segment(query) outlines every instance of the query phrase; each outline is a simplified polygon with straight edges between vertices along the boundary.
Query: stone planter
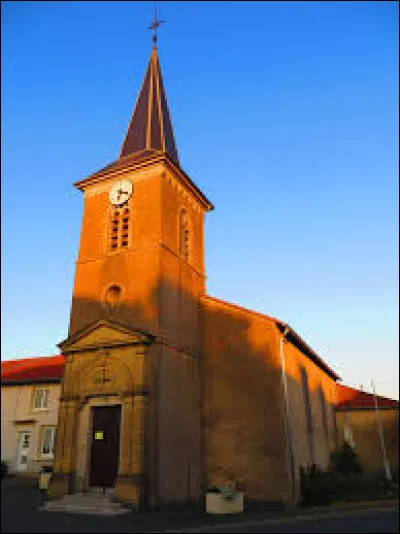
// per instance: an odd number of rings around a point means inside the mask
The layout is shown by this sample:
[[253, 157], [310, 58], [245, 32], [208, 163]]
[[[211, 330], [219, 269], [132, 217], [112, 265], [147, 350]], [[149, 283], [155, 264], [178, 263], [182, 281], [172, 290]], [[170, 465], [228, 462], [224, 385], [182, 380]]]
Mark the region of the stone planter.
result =
[[227, 499], [222, 495], [218, 493], [206, 493], [206, 512], [214, 514], [225, 514], [238, 513], [243, 512], [244, 507], [243, 500], [243, 492], [237, 492], [233, 499]]

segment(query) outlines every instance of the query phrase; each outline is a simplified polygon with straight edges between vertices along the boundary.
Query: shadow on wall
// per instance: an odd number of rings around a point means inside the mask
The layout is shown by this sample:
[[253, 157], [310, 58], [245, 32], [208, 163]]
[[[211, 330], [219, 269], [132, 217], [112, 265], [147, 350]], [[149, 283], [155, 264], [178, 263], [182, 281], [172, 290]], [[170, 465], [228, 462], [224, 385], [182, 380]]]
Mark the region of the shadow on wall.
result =
[[[200, 487], [234, 483], [238, 489], [243, 489], [249, 498], [275, 501], [288, 499], [292, 491], [292, 474], [288, 466], [288, 452], [285, 427], [285, 403], [279, 354], [279, 335], [276, 326], [267, 318], [222, 306], [199, 294], [198, 287], [183, 287], [164, 278], [147, 291], [141, 286], [129, 302], [118, 282], [105, 282], [101, 301], [77, 295], [73, 298], [69, 336], [100, 319], [107, 319], [156, 336], [156, 343], [165, 346], [159, 357], [150, 349], [149, 354], [151, 372], [150, 381], [154, 417], [149, 438], [154, 449], [152, 462], [157, 463], [159, 497], [169, 501], [184, 500], [182, 496], [198, 496]], [[298, 485], [299, 466], [310, 462], [310, 438], [315, 449], [325, 453], [316, 454], [317, 458], [329, 458], [329, 450], [334, 447], [334, 424], [329, 417], [327, 423], [321, 416], [321, 389], [305, 387], [299, 375], [289, 369], [287, 379], [290, 400], [295, 462], [294, 477]], [[181, 450], [191, 450], [183, 462]], [[188, 360], [200, 362], [196, 367], [188, 365]], [[320, 374], [323, 381], [325, 374], [312, 363]], [[333, 407], [328, 403], [327, 411]]]
[[[379, 432], [379, 425], [375, 409], [355, 409], [351, 410], [343, 410], [337, 412], [338, 429], [341, 443], [345, 438], [345, 427], [350, 430], [354, 443], [354, 448], [361, 461], [364, 472], [384, 475], [384, 467], [383, 452]], [[385, 450], [392, 474], [398, 481], [399, 465], [399, 409], [384, 408], [379, 410], [379, 416], [384, 440]]]

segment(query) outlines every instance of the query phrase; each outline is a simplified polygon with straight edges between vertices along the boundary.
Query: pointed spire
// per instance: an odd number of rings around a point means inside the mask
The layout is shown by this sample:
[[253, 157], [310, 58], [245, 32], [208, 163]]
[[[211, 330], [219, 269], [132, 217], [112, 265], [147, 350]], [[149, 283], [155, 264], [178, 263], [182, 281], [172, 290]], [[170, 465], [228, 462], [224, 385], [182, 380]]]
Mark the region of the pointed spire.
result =
[[158, 151], [166, 153], [179, 165], [179, 159], [174, 137], [167, 101], [165, 93], [157, 51], [156, 44], [153, 38], [153, 46], [149, 62], [144, 79], [128, 128], [120, 153], [119, 158], [143, 151]]

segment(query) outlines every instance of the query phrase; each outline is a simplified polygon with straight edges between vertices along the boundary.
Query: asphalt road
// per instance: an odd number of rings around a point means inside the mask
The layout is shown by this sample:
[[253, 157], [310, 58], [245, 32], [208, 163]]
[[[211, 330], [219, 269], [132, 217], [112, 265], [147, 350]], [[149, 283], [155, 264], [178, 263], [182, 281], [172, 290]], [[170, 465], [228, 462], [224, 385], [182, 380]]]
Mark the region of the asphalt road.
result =
[[344, 512], [335, 512], [332, 516], [316, 517], [308, 517], [285, 518], [277, 520], [270, 520], [244, 523], [240, 526], [230, 525], [224, 527], [221, 525], [215, 527], [197, 528], [181, 530], [168, 530], [162, 532], [167, 532], [210, 533], [317, 533], [399, 533], [399, 514], [398, 510], [381, 510], [377, 511], [359, 510], [353, 510]]
[[337, 511], [329, 515], [319, 512], [304, 512], [296, 517], [283, 517], [279, 514], [265, 512], [251, 519], [245, 513], [239, 517], [214, 517], [209, 515], [200, 517], [192, 513], [165, 513], [154, 512], [146, 514], [130, 514], [112, 517], [91, 516], [80, 514], [68, 514], [61, 512], [44, 512], [37, 510], [41, 503], [41, 498], [37, 489], [37, 481], [6, 480], [1, 480], [1, 532], [8, 533], [103, 533], [110, 532], [117, 533], [150, 532], [197, 532], [234, 533], [279, 532], [288, 533], [295, 532], [314, 533], [337, 532], [350, 533], [362, 533], [399, 532], [399, 517], [398, 504], [380, 509], [365, 509]]

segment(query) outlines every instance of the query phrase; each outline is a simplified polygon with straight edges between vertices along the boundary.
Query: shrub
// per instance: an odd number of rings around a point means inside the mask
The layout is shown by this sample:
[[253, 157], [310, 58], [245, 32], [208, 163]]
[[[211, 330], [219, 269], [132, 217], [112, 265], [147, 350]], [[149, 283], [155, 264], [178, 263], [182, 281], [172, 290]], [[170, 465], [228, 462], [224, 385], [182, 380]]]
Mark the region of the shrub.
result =
[[333, 475], [328, 471], [324, 471], [314, 464], [309, 466], [300, 468], [300, 480], [301, 504], [306, 506], [316, 504], [328, 504], [334, 500], [335, 496], [335, 480]]
[[335, 473], [338, 473], [346, 475], [349, 474], [362, 474], [362, 466], [357, 454], [349, 444], [349, 443], [345, 441], [337, 450], [332, 451], [330, 459], [330, 470]]
[[389, 482], [379, 474], [362, 474], [360, 464], [356, 454], [347, 445], [332, 454], [331, 469], [325, 472], [315, 464], [300, 469], [301, 504], [305, 506], [327, 504], [337, 500], [344, 501], [357, 501], [383, 499], [399, 499], [399, 486], [394, 482]]

